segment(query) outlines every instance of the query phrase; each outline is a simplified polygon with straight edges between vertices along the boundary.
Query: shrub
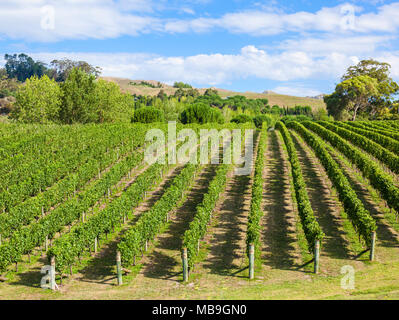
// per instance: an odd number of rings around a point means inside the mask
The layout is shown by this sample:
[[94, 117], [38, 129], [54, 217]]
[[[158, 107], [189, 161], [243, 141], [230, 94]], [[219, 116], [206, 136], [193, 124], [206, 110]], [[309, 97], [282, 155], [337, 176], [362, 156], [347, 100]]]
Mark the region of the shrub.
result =
[[241, 114], [237, 116], [230, 121], [233, 123], [235, 123], [239, 124], [243, 123], [252, 122], [253, 120], [254, 119], [250, 116], [243, 114]]
[[199, 124], [212, 123], [217, 123], [221, 124], [225, 122], [221, 111], [217, 109], [201, 103], [192, 105], [185, 109], [181, 114], [179, 120], [184, 124], [195, 123]]
[[259, 115], [253, 118], [254, 123], [257, 128], [262, 128], [263, 123], [266, 123], [268, 127], [269, 127], [273, 126], [275, 122], [275, 118], [273, 116], [264, 114], [263, 115]]
[[153, 107], [143, 107], [136, 110], [135, 110], [133, 118], [132, 117], [132, 122], [146, 123], [163, 122], [164, 120], [164, 114], [161, 109], [157, 109]]

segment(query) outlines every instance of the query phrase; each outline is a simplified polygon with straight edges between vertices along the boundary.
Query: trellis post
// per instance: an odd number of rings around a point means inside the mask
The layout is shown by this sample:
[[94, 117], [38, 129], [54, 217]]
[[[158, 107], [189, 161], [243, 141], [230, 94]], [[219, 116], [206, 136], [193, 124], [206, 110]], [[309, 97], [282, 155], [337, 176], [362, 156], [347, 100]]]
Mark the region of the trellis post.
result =
[[123, 283], [122, 278], [122, 274], [121, 259], [121, 255], [120, 251], [117, 251], [116, 260], [117, 268], [117, 272], [118, 286], [121, 286]]
[[183, 248], [182, 250], [182, 254], [183, 272], [183, 281], [186, 282], [187, 282], [189, 277], [188, 270], [188, 261], [187, 248]]
[[314, 254], [314, 272], [316, 275], [319, 271], [320, 255], [320, 241], [318, 240], [317, 239], [315, 243]]
[[250, 244], [249, 249], [249, 279], [254, 279], [254, 271], [255, 253], [254, 244]]

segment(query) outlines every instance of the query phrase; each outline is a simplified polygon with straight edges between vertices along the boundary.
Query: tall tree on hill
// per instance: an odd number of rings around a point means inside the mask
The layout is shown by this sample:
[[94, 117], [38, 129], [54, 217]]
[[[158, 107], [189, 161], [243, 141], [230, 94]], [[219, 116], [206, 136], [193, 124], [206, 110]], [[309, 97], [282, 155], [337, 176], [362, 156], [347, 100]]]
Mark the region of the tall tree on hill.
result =
[[352, 117], [352, 120], [355, 121], [360, 111], [367, 112], [372, 116], [374, 116], [384, 109], [392, 106], [392, 97], [399, 92], [399, 86], [390, 76], [390, 70], [391, 66], [387, 63], [376, 61], [372, 60], [364, 60], [355, 66], [350, 66], [342, 78], [342, 82], [336, 86], [336, 90], [333, 94], [323, 97], [330, 115], [339, 120], [346, 120], [345, 113]]

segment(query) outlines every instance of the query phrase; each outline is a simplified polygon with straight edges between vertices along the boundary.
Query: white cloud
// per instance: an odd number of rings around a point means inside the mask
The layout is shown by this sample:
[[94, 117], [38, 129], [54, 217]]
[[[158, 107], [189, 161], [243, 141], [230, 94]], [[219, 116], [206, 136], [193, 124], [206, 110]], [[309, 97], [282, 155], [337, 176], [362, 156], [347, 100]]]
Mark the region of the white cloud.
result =
[[[217, 29], [225, 30], [232, 33], [247, 34], [254, 36], [265, 36], [291, 32], [297, 33], [310, 32], [324, 32], [338, 34], [369, 33], [374, 32], [396, 33], [399, 28], [399, 2], [381, 6], [376, 13], [361, 13], [361, 8], [346, 4], [333, 7], [326, 7], [316, 12], [305, 12], [285, 13], [275, 9], [264, 9], [227, 13], [218, 18], [198, 17], [191, 19], [177, 19], [163, 18], [161, 14], [153, 14], [159, 10], [166, 10], [165, 2], [141, 0], [32, 0], [2, 0], [0, 14], [0, 36], [15, 39], [23, 39], [31, 41], [58, 41], [68, 39], [83, 39], [92, 38], [99, 39], [114, 38], [125, 35], [132, 36], [150, 32], [182, 33], [191, 32], [207, 32]], [[40, 23], [45, 17], [41, 10], [44, 5], [52, 5], [55, 9], [55, 28], [51, 30], [43, 30]], [[350, 10], [345, 12], [345, 8], [352, 8], [356, 16], [353, 25], [347, 23], [351, 21]], [[190, 8], [185, 6], [178, 9], [190, 14], [196, 13]]]
[[288, 51], [300, 49], [302, 51], [310, 53], [314, 55], [324, 55], [333, 52], [337, 52], [345, 54], [368, 54], [373, 53], [382, 47], [390, 47], [392, 41], [397, 38], [394, 36], [389, 36], [385, 35], [381, 36], [374, 35], [348, 36], [334, 36], [316, 37], [308, 37], [301, 39], [289, 39], [284, 41], [278, 45], [278, 48], [282, 50]]
[[[117, 2], [110, 0], [87, 0], [83, 1], [71, 0], [46, 1], [42, 0], [33, 0], [28, 2], [21, 0], [13, 1], [5, 0], [1, 3], [0, 18], [0, 33], [12, 39], [24, 39], [30, 41], [57, 41], [67, 39], [82, 39], [93, 38], [97, 39], [114, 38], [123, 35], [130, 35], [134, 36], [152, 30], [157, 30], [159, 23], [158, 19], [143, 15], [130, 13], [130, 11], [151, 11], [150, 1], [146, 4], [143, 0], [122, 0], [122, 2]], [[54, 29], [43, 29], [42, 23], [49, 15], [41, 9], [46, 5], [51, 5], [54, 9]]]
[[216, 85], [250, 77], [280, 81], [288, 81], [308, 79], [334, 79], [342, 75], [348, 66], [352, 64], [357, 57], [336, 53], [332, 53], [319, 57], [314, 57], [310, 54], [302, 51], [295, 51], [272, 54], [253, 46], [246, 46], [237, 54], [203, 54], [184, 57], [167, 57], [150, 54], [112, 53], [42, 53], [30, 54], [35, 59], [39, 59], [49, 63], [52, 59], [65, 57], [76, 60], [85, 60], [92, 64], [103, 68], [103, 75], [110, 76], [124, 77], [134, 79], [150, 79], [168, 82], [183, 81], [199, 85]]

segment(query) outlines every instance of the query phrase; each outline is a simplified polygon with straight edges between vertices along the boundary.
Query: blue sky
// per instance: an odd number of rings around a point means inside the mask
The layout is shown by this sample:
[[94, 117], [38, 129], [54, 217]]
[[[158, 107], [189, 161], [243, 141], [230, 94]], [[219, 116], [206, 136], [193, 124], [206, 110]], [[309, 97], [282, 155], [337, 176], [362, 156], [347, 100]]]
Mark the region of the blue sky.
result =
[[364, 58], [373, 58], [391, 63], [393, 79], [399, 80], [399, 43], [397, 37], [399, 29], [399, 2], [379, 0], [329, 1], [313, 1], [187, 0], [21, 0], [0, 0], [0, 65], [4, 63], [2, 56], [6, 53], [27, 53], [35, 58], [47, 63], [56, 58], [67, 58], [85, 60], [94, 65], [102, 67], [104, 76], [115, 76], [133, 79], [158, 80], [166, 82], [183, 81], [198, 87], [214, 86], [239, 91], [257, 91], [271, 90], [281, 93], [302, 96], [311, 96], [332, 91], [347, 67]]

